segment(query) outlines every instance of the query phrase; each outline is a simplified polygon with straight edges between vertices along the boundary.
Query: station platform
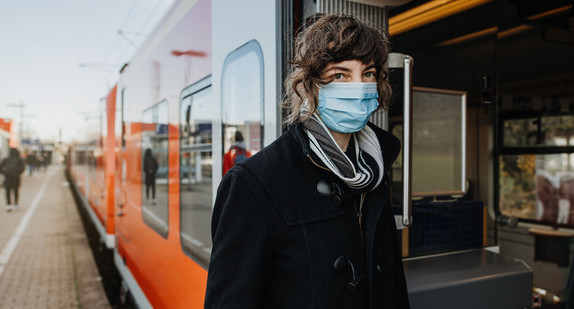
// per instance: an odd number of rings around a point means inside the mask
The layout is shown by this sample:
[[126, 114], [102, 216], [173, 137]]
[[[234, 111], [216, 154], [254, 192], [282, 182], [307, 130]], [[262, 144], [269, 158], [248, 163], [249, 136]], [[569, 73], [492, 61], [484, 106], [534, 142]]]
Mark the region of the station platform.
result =
[[98, 270], [93, 256], [72, 194], [65, 176], [63, 165], [52, 165], [44, 171], [31, 175], [23, 174], [20, 190], [19, 209], [6, 212], [5, 188], [0, 188], [0, 308], [111, 308], [106, 296]]

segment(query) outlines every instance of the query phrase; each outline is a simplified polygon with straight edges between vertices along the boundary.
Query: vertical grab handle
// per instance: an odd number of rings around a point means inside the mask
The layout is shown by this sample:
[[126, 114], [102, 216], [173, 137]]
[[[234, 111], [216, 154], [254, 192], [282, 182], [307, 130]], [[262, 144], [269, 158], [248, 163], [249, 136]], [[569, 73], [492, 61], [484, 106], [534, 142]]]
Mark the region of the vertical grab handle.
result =
[[413, 61], [412, 57], [404, 55], [403, 61], [404, 83], [403, 129], [403, 194], [402, 198], [403, 202], [402, 217], [402, 224], [408, 227], [411, 223], [411, 179], [412, 137], [412, 110], [413, 106], [412, 95], [412, 75]]
[[[412, 134], [412, 110], [413, 106], [412, 93], [412, 88], [413, 58], [407, 55], [399, 53], [389, 53], [387, 65], [388, 69], [403, 69], [403, 88], [404, 92], [402, 106], [403, 104], [403, 147], [402, 151], [403, 159], [403, 181], [402, 200], [403, 202], [401, 215], [395, 215], [395, 221], [398, 229], [402, 229], [408, 227], [411, 223], [411, 182]], [[384, 129], [389, 129], [388, 113], [385, 113], [382, 119], [382, 125]]]

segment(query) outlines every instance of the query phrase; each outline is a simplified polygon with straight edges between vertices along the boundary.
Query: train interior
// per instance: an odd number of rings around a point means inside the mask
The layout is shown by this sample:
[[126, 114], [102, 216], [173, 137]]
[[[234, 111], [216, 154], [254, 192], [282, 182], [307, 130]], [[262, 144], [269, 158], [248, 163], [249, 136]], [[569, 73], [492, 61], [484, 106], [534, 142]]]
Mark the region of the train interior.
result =
[[[508, 1], [464, 1], [457, 7], [430, 1], [414, 1], [389, 9], [388, 27], [393, 51], [411, 56], [414, 61], [412, 77], [414, 87], [412, 181], [414, 199], [412, 203], [412, 225], [408, 230], [408, 245], [403, 249], [408, 257], [430, 255], [479, 247], [495, 247], [501, 255], [522, 260], [533, 272], [533, 307], [569, 306], [572, 290], [571, 258], [574, 191], [570, 190], [574, 173], [573, 139], [574, 129], [574, 13], [572, 1]], [[390, 129], [401, 134], [402, 108], [393, 107], [389, 114]], [[460, 126], [450, 120], [460, 118], [460, 100], [467, 109]], [[464, 150], [447, 142], [454, 140], [467, 145]], [[462, 137], [452, 132], [460, 132], [464, 128]], [[460, 182], [461, 168], [465, 180]], [[452, 188], [462, 188], [454, 193]], [[464, 162], [457, 161], [462, 155]], [[454, 177], [449, 173], [457, 171]]]

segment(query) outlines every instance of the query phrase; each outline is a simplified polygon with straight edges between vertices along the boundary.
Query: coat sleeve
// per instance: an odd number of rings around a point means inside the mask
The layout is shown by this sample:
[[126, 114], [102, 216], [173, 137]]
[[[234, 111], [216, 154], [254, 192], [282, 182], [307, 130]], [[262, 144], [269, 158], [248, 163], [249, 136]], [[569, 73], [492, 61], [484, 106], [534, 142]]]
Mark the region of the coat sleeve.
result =
[[272, 254], [272, 246], [269, 225], [255, 196], [249, 185], [233, 170], [226, 174], [221, 183], [218, 190], [212, 218], [212, 235], [213, 245], [208, 274], [205, 308], [260, 308], [267, 275], [270, 267]]

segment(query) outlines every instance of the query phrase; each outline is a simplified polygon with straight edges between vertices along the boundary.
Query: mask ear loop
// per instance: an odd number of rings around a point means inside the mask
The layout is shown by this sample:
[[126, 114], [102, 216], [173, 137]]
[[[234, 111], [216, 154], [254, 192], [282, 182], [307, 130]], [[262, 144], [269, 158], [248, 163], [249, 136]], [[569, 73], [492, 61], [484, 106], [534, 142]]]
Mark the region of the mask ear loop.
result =
[[299, 116], [301, 117], [299, 118], [305, 118], [310, 115], [309, 99], [307, 97], [301, 104]]

